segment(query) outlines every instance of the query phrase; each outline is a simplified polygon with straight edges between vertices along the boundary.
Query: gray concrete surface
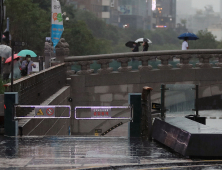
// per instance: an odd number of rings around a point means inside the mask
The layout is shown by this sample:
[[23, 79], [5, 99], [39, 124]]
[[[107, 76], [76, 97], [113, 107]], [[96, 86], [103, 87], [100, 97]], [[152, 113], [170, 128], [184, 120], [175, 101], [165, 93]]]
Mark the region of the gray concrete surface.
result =
[[[85, 75], [75, 75], [71, 76], [71, 95], [73, 99], [72, 108], [76, 106], [117, 106], [128, 105], [128, 93], [141, 93], [144, 86], [148, 86], [153, 88], [151, 94], [151, 98], [152, 102], [160, 103], [160, 90], [161, 84], [195, 84], [199, 85], [199, 98], [213, 96], [222, 94], [222, 83], [221, 68], [216, 68], [202, 69], [195, 68], [191, 69], [180, 69], [164, 70], [138, 71], [124, 72], [122, 73], [114, 72], [110, 74], [101, 75], [97, 74]], [[73, 119], [71, 120], [72, 128], [71, 130], [74, 135], [78, 130], [77, 126], [81, 126], [80, 124], [84, 123], [79, 121], [77, 122]]]

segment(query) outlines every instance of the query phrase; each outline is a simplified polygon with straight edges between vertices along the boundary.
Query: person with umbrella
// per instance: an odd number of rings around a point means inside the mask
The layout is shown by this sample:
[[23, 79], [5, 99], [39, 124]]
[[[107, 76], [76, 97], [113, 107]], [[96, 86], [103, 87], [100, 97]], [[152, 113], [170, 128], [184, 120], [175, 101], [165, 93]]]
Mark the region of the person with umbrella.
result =
[[0, 57], [2, 57], [2, 60], [0, 73], [3, 74], [3, 80], [8, 80], [10, 73], [10, 63], [5, 63], [6, 59], [10, 57], [11, 55], [11, 49], [12, 51], [11, 47], [10, 47], [6, 45], [0, 45]]
[[189, 48], [188, 43], [187, 41], [190, 40], [195, 40], [200, 39], [193, 33], [185, 32], [187, 33], [184, 33], [179, 36], [178, 35], [178, 39], [184, 40], [184, 42], [182, 44], [182, 50], [187, 50]]
[[134, 49], [133, 47], [132, 52], [139, 52], [139, 44], [138, 44], [134, 42], [133, 45]]
[[[16, 54], [14, 54], [14, 59], [13, 63], [14, 61], [13, 68], [14, 66], [13, 71], [13, 79], [17, 79], [21, 78], [20, 67], [21, 69], [21, 64], [19, 60], [20, 60], [20, 56], [19, 56]], [[12, 61], [12, 57], [10, 57], [4, 62], [7, 63], [13, 62]], [[11, 78], [11, 74], [10, 72], [9, 78]]]
[[144, 38], [143, 41], [143, 51], [148, 51], [148, 46], [149, 48], [148, 41], [148, 40]]
[[25, 76], [31, 74], [32, 70], [32, 67], [36, 68], [36, 66], [33, 62], [32, 60], [31, 62], [31, 57], [37, 57], [37, 56], [33, 51], [29, 50], [23, 50], [19, 52], [18, 55], [22, 57], [25, 57], [25, 59], [22, 63], [21, 70], [22, 68], [21, 72], [22, 76]]
[[36, 68], [36, 66], [33, 62], [32, 60], [31, 62], [31, 56], [30, 55], [26, 55], [26, 57], [24, 61], [22, 62], [21, 69], [22, 69], [21, 72], [22, 76], [26, 76], [30, 74], [31, 74], [32, 70], [32, 67]]

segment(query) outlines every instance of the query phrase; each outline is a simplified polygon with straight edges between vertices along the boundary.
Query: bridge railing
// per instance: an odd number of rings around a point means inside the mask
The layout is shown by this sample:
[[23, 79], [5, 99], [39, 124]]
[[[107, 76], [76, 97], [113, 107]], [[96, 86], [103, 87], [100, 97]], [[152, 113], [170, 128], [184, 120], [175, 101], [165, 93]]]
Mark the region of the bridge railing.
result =
[[[179, 62], [176, 66], [181, 69], [190, 69], [194, 67], [190, 62], [191, 59], [195, 58], [198, 60], [195, 64], [195, 68], [203, 68], [222, 67], [222, 50], [215, 49], [203, 50], [199, 50], [191, 50], [157, 51], [139, 52], [108, 54], [95, 55], [85, 56], [70, 56], [65, 58], [65, 62], [68, 69], [68, 74], [74, 74], [71, 70], [71, 66], [75, 64], [80, 65], [81, 69], [75, 74], [81, 75], [90, 74], [94, 73], [94, 69], [91, 69], [90, 66], [92, 64], [96, 61], [96, 63], [101, 65], [100, 69], [96, 70], [98, 74], [105, 74], [113, 72], [113, 67], [110, 67], [110, 63], [115, 60], [121, 63], [121, 65], [118, 69], [119, 72], [126, 72], [132, 70], [132, 66], [129, 66], [129, 61], [136, 60], [140, 61], [141, 65], [138, 66], [138, 70], [141, 71], [148, 70], [152, 70], [153, 68], [149, 63], [149, 61], [160, 60], [162, 64], [158, 64], [158, 69], [163, 69], [165, 70], [174, 68], [169, 62], [173, 60], [173, 58], [178, 58]], [[212, 59], [217, 59], [214, 67], [210, 60]]]
[[[19, 104], [22, 105], [38, 105], [44, 101], [64, 86], [65, 86], [66, 80], [66, 68], [64, 63], [57, 65], [44, 70], [38, 73], [35, 73], [25, 77], [19, 79], [15, 81], [14, 82], [13, 89], [14, 91], [19, 93]], [[10, 89], [11, 83], [9, 83], [4, 85], [5, 87], [5, 92], [10, 91]]]

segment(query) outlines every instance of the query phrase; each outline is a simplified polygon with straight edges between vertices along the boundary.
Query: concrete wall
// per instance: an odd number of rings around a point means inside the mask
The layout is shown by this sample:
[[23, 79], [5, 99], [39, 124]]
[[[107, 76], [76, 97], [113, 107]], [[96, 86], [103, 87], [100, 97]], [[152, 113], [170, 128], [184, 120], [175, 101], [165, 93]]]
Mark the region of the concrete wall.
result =
[[[73, 98], [72, 107], [73, 108], [76, 106], [117, 106], [128, 105], [128, 93], [141, 93], [144, 86], [149, 86], [153, 88], [152, 94], [151, 98], [153, 102], [160, 102], [160, 88], [161, 84], [199, 84], [199, 96], [200, 98], [222, 94], [222, 75], [221, 77], [222, 69], [220, 68], [211, 68], [209, 69], [183, 69], [161, 70], [144, 71], [142, 72], [136, 71], [119, 73], [119, 72], [108, 74], [101, 75], [97, 74], [87, 75], [75, 75], [71, 76], [71, 97]], [[84, 126], [90, 122], [84, 121], [77, 121], [72, 118], [71, 122], [72, 128], [72, 134], [89, 133], [92, 127], [88, 128], [88, 126]], [[98, 124], [95, 120], [95, 124]], [[107, 121], [108, 123], [113, 121]]]

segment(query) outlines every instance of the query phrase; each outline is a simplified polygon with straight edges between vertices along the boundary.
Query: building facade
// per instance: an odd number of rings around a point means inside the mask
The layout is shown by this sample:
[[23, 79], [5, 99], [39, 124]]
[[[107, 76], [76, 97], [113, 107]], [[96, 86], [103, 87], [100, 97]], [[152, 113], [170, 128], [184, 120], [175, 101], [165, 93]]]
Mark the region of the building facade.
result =
[[115, 25], [124, 28], [128, 27], [137, 29], [150, 30], [163, 27], [171, 28], [175, 28], [176, 24], [176, 0], [69, 0], [68, 2], [74, 5], [76, 9], [86, 10], [93, 12], [97, 17], [103, 19], [106, 23]]
[[118, 25], [118, 0], [68, 0], [68, 3], [74, 5], [74, 8], [77, 9], [89, 11], [93, 13], [99, 18], [100, 18], [106, 22], [106, 23], [111, 24]]
[[155, 10], [152, 10], [153, 6], [153, 1], [157, 1], [155, 0], [118, 0], [119, 8], [118, 6], [120, 13], [120, 25], [138, 29], [142, 29], [146, 30], [147, 29], [151, 30], [153, 28], [153, 24], [156, 24], [156, 22], [155, 18], [153, 18]]
[[175, 29], [176, 25], [176, 0], [156, 0], [156, 28], [170, 28]]

